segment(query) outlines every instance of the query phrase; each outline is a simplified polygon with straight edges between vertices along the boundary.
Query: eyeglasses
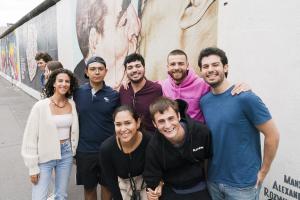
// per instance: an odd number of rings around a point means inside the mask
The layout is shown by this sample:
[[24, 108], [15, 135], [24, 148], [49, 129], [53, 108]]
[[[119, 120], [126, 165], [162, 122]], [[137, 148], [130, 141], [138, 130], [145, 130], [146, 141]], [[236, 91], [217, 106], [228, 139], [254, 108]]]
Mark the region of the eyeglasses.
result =
[[105, 67], [89, 67], [88, 70], [94, 73], [103, 71], [104, 69], [105, 71]]

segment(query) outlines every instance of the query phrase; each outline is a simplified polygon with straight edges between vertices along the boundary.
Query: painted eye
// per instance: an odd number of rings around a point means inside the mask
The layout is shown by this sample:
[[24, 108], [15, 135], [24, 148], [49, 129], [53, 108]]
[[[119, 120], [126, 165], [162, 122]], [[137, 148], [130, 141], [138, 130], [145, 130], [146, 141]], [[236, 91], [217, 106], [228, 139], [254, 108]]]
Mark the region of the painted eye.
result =
[[120, 22], [120, 26], [124, 27], [127, 23], [127, 18], [126, 18]]
[[124, 13], [120, 19], [119, 24], [119, 26], [123, 27], [127, 24], [127, 20], [126, 13]]

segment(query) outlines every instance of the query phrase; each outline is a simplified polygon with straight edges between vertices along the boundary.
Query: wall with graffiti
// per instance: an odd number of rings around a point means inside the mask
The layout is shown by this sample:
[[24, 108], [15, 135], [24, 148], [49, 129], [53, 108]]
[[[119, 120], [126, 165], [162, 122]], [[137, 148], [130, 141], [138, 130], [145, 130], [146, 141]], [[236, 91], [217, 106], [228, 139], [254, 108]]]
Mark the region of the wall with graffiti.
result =
[[17, 45], [16, 34], [17, 33], [13, 32], [9, 34], [4, 38], [0, 40], [0, 49], [1, 55], [0, 68], [1, 72], [2, 72], [8, 76], [9, 76], [14, 80], [19, 81], [20, 79], [20, 69], [18, 51]]
[[228, 53], [230, 70], [229, 77], [233, 82], [246, 82], [266, 103], [271, 111], [281, 133], [281, 143], [273, 167], [266, 179], [261, 194], [261, 199], [294, 199], [282, 191], [294, 192], [300, 198], [300, 166], [298, 145], [299, 141], [299, 123], [300, 109], [299, 105], [300, 95], [299, 75], [300, 71], [299, 63], [300, 41], [299, 16], [300, 0], [291, 0], [288, 4], [281, 1], [261, 0], [235, 1], [201, 0], [197, 1], [185, 0], [62, 0], [57, 3], [5, 36], [0, 39], [0, 74], [4, 77], [17, 83], [31, 94], [38, 98], [41, 88], [40, 77], [43, 72], [38, 69], [34, 58], [36, 53], [40, 51], [46, 51], [55, 59], [61, 61], [64, 67], [74, 71], [81, 84], [88, 81], [84, 76], [85, 62], [92, 56], [97, 55], [103, 57], [107, 63], [108, 73], [105, 79], [107, 85], [113, 86], [121, 80], [124, 70], [122, 63], [126, 55], [135, 52], [141, 53], [145, 57], [146, 77], [151, 80], [160, 80], [167, 77], [167, 54], [172, 50], [178, 48], [183, 50], [187, 53], [190, 66], [198, 72], [197, 59], [200, 50], [205, 47], [218, 45]]
[[[166, 60], [168, 52], [177, 48], [185, 50], [189, 57], [190, 66], [197, 70], [197, 55], [203, 47], [217, 44], [217, 1], [211, 0], [206, 0], [200, 3], [178, 0], [166, 0], [162, 1], [154, 0], [134, 0], [130, 1], [124, 0], [62, 0], [58, 3], [16, 29], [16, 34], [19, 42], [18, 44], [20, 72], [19, 76], [22, 83], [36, 91], [40, 91], [41, 87], [39, 80], [42, 72], [37, 66], [34, 58], [36, 53], [40, 51], [46, 51], [55, 59], [59, 59], [65, 67], [73, 70], [81, 83], [87, 82], [84, 76], [85, 63], [91, 56], [98, 55], [104, 58], [107, 64], [108, 72], [105, 80], [107, 84], [113, 86], [121, 80], [124, 71], [123, 62], [126, 55], [135, 52], [141, 53], [145, 58], [147, 70], [146, 74], [149, 79], [156, 80], [167, 77]], [[7, 69], [3, 68], [2, 72], [8, 75]], [[8, 38], [4, 37], [0, 41], [4, 43]], [[171, 11], [166, 14], [166, 10]]]
[[17, 29], [19, 40], [19, 49], [21, 72], [21, 82], [26, 85], [40, 92], [42, 86], [40, 78], [43, 71], [37, 67], [35, 57], [36, 53], [41, 51], [48, 52], [52, 58], [56, 60], [58, 56], [57, 55], [56, 22], [56, 7], [54, 6], [39, 15], [31, 20], [27, 22]]
[[[17, 28], [17, 29], [0, 39], [1, 58], [0, 67], [0, 72], [5, 75], [5, 77], [12, 80], [19, 85], [29, 89], [29, 91], [35, 94], [39, 93], [42, 87], [40, 77], [44, 72], [38, 68], [35, 58], [36, 53], [41, 51], [49, 53], [54, 60], [58, 59], [57, 46], [57, 41], [56, 6], [53, 6]], [[33, 96], [38, 97], [38, 94]]]

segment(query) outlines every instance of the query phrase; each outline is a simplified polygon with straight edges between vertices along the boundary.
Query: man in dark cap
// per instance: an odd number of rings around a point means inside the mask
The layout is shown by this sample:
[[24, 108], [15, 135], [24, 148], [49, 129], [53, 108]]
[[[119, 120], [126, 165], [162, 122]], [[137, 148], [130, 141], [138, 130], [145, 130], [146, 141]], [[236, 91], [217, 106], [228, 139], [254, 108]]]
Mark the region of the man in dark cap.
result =
[[112, 113], [119, 104], [119, 94], [110, 87], [106, 85], [104, 81], [107, 71], [105, 61], [100, 57], [96, 56], [90, 58], [87, 62], [85, 70], [85, 77], [89, 79], [89, 82], [83, 85], [75, 92], [74, 97], [79, 118], [79, 127], [80, 131], [79, 142], [76, 155], [77, 173], [76, 177], [78, 185], [84, 185], [84, 193], [85, 199], [90, 199], [97, 200], [97, 185], [101, 184], [101, 199], [109, 199], [109, 191], [103, 185], [103, 176], [101, 173], [99, 151], [102, 142], [110, 136], [114, 134], [114, 126], [112, 117]]

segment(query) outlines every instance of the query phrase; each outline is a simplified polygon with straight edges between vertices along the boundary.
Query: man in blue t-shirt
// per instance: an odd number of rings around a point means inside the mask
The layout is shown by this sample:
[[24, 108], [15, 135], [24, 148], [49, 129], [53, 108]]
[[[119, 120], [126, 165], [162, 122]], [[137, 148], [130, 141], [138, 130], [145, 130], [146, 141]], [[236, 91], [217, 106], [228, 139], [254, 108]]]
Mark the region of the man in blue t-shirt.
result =
[[104, 79], [107, 72], [105, 61], [100, 57], [91, 57], [87, 62], [85, 70], [85, 77], [89, 79], [89, 82], [81, 86], [74, 94], [74, 102], [75, 100], [79, 119], [79, 132], [80, 130], [79, 141], [76, 156], [77, 172], [76, 177], [77, 185], [84, 185], [84, 193], [85, 199], [97, 199], [97, 185], [101, 184], [101, 199], [111, 199], [109, 190], [104, 186], [103, 177], [103, 173], [101, 172], [99, 152], [102, 142], [112, 135], [114, 134], [114, 127], [112, 114], [117, 106], [119, 106], [119, 94], [110, 87], [105, 84]]
[[[227, 79], [228, 67], [228, 61], [225, 52], [219, 48], [209, 48], [202, 50], [199, 56], [198, 63], [203, 78], [211, 86], [211, 91], [200, 100], [200, 105], [202, 109], [206, 122], [212, 133], [213, 156], [209, 163], [208, 174], [208, 187], [213, 200], [250, 200], [258, 199], [261, 185], [270, 168], [272, 162], [275, 156], [279, 141], [279, 133], [267, 108], [260, 98], [250, 91], [244, 92], [235, 97], [230, 94], [233, 86]], [[260, 136], [260, 132], [265, 136], [264, 142], [263, 159], [261, 157]]]

